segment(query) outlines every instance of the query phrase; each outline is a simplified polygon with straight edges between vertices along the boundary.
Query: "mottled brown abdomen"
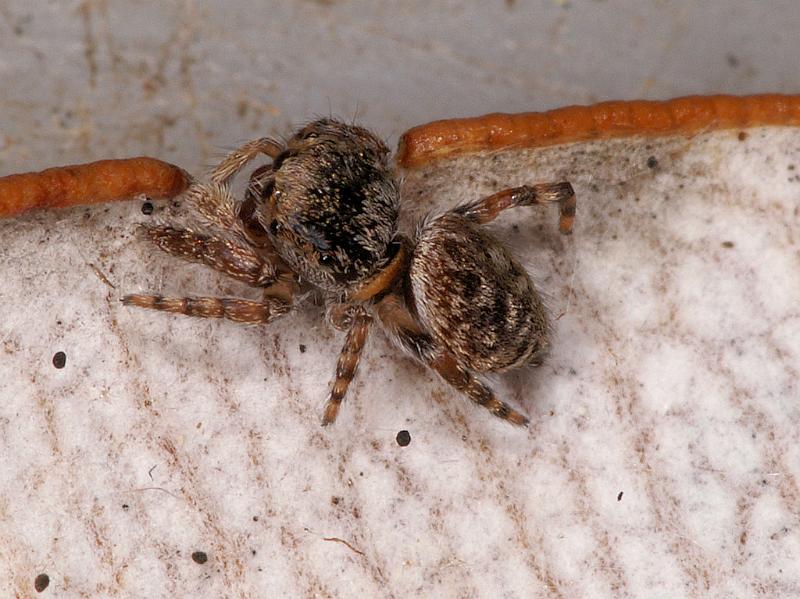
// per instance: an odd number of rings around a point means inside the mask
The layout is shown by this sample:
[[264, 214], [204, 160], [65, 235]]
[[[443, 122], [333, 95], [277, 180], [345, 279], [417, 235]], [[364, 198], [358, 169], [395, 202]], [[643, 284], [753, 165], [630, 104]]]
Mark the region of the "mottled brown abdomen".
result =
[[419, 232], [410, 267], [410, 279], [416, 308], [423, 325], [468, 368], [477, 372], [493, 372], [502, 371], [528, 363], [538, 363], [547, 348], [547, 321], [544, 306], [528, 274], [516, 259], [487, 231], [458, 214], [447, 213], [426, 223]]

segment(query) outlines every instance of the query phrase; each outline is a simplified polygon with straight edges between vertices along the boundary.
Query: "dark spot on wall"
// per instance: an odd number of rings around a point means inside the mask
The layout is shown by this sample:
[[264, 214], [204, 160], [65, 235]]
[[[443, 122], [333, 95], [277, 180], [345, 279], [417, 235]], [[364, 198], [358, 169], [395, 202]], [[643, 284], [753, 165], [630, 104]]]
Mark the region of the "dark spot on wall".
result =
[[646, 163], [647, 167], [651, 169], [655, 169], [658, 165], [658, 161], [655, 156], [651, 156], [647, 159]]
[[621, 491], [620, 491], [617, 497], [617, 501], [620, 502], [623, 496], [623, 492]]
[[58, 369], [64, 368], [66, 364], [66, 354], [62, 351], [60, 351], [55, 353], [52, 359], [53, 366]]
[[723, 241], [721, 245], [725, 248], [733, 248], [735, 244], [731, 241]]
[[50, 580], [48, 575], [44, 573], [40, 573], [42, 574], [37, 575], [34, 582], [34, 587], [36, 591], [40, 593], [44, 591], [49, 585]]
[[743, 131], [740, 131], [737, 136], [739, 141], [744, 141], [746, 140], [748, 136], [747, 132]]
[[202, 551], [196, 551], [191, 554], [192, 560], [198, 564], [204, 564], [208, 561], [208, 557], [206, 553]]
[[397, 433], [396, 437], [396, 441], [399, 446], [404, 447], [409, 445], [411, 441], [411, 437], [409, 431], [405, 430], [402, 430]]
[[142, 205], [141, 208], [141, 212], [146, 215], [150, 215], [154, 212], [154, 208], [153, 204], [149, 201], [145, 201]]

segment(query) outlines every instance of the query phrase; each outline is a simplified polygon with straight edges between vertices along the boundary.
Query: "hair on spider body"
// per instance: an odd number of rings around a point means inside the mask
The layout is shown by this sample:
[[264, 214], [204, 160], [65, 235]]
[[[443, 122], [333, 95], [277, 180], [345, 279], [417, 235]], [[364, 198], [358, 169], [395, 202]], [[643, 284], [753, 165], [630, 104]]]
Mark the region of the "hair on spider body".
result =
[[346, 291], [355, 283], [370, 276], [385, 265], [389, 246], [397, 235], [400, 200], [399, 188], [389, 163], [389, 150], [382, 141], [360, 127], [344, 125], [330, 119], [321, 119], [308, 124], [289, 140], [285, 148], [275, 159], [266, 183], [259, 184], [270, 193], [257, 198], [265, 207], [255, 212], [257, 221], [269, 234], [274, 248], [293, 268], [297, 274], [318, 288], [335, 293]]
[[[251, 324], [265, 324], [290, 311], [306, 291], [317, 291], [323, 295], [330, 324], [347, 332], [323, 415], [323, 425], [333, 422], [354, 376], [372, 325], [376, 322], [398, 345], [474, 402], [512, 424], [525, 425], [529, 420], [496, 397], [481, 377], [541, 362], [549, 346], [547, 313], [528, 273], [507, 249], [482, 226], [510, 207], [555, 203], [561, 208], [560, 232], [570, 233], [575, 213], [575, 195], [568, 182], [538, 184], [507, 189], [421, 221], [413, 240], [399, 234], [400, 188], [387, 145], [365, 128], [326, 118], [312, 121], [283, 143], [266, 138], [255, 140], [230, 153], [210, 174], [207, 182], [194, 181], [186, 192], [199, 224], [183, 229], [168, 224], [144, 225], [145, 235], [169, 254], [196, 261], [264, 290], [260, 301], [231, 298], [167, 298], [155, 295], [126, 295], [124, 304], [202, 317], [218, 317]], [[247, 163], [263, 153], [273, 161], [253, 171], [243, 200], [233, 199], [229, 182]]]

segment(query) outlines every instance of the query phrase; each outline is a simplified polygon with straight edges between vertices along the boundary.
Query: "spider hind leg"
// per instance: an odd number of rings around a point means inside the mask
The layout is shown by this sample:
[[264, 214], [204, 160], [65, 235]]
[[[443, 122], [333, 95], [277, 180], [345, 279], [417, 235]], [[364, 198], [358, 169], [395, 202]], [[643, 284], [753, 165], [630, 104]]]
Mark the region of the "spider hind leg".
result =
[[485, 224], [492, 221], [504, 210], [516, 207], [554, 203], [559, 204], [560, 214], [559, 229], [562, 234], [572, 234], [576, 210], [576, 198], [572, 185], [568, 182], [559, 182], [528, 185], [506, 189], [481, 199], [460, 206], [451, 211], [465, 217], [469, 220], [478, 224]]
[[530, 420], [496, 397], [492, 389], [479, 380], [469, 368], [459, 362], [454, 354], [442, 346], [426, 331], [420, 325], [397, 296], [389, 295], [377, 304], [377, 314], [389, 334], [393, 336], [403, 348], [418, 360], [442, 377], [445, 381], [472, 401], [488, 410], [495, 416], [517, 426], [528, 426]]
[[492, 389], [479, 380], [475, 375], [466, 368], [458, 363], [453, 355], [446, 351], [442, 351], [432, 359], [428, 361], [427, 365], [444, 379], [448, 383], [468, 397], [473, 402], [487, 409], [495, 416], [518, 426], [529, 426], [529, 419], [512, 408], [507, 404], [496, 397]]

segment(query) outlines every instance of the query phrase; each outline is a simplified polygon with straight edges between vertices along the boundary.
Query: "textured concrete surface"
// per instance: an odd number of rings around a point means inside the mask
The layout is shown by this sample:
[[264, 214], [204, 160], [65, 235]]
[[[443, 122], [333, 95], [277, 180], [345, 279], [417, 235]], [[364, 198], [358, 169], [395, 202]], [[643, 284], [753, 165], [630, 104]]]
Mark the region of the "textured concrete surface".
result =
[[[311, 306], [265, 330], [126, 310], [117, 301], [123, 292], [151, 289], [172, 293], [248, 293], [230, 281], [156, 253], [132, 237], [133, 224], [181, 208], [159, 204], [153, 216], [142, 215], [140, 202], [23, 217], [0, 225], [0, 585], [3, 596], [33, 597], [35, 576], [48, 573], [50, 595], [58, 597], [217, 596], [564, 596], [795, 596], [800, 593], [797, 429], [798, 365], [798, 132], [764, 129], [740, 141], [731, 133], [655, 143], [618, 142], [452, 164], [407, 179], [413, 214], [521, 181], [570, 177], [582, 198], [575, 236], [558, 237], [553, 213], [528, 211], [506, 218], [494, 228], [536, 273], [558, 320], [554, 354], [543, 368], [498, 381], [500, 391], [533, 418], [531, 431], [514, 431], [471, 407], [376, 336], [335, 428], [319, 429], [319, 414], [341, 341]], [[356, 117], [393, 142], [408, 126], [446, 116], [538, 109], [611, 98], [660, 97], [709, 92], [800, 91], [796, 60], [797, 3], [589, 2], [400, 3], [316, 2], [68, 2], [43, 4], [0, 2], [0, 174], [113, 156], [152, 154], [199, 172], [230, 146], [263, 134], [281, 135], [314, 113]], [[394, 435], [409, 429], [412, 444], [399, 448]], [[52, 366], [56, 351], [67, 353], [64, 369]]]

